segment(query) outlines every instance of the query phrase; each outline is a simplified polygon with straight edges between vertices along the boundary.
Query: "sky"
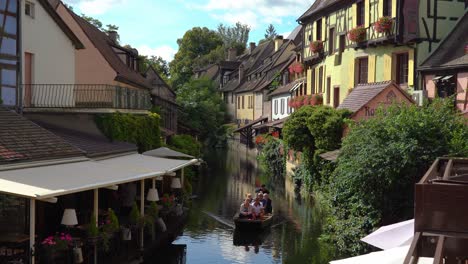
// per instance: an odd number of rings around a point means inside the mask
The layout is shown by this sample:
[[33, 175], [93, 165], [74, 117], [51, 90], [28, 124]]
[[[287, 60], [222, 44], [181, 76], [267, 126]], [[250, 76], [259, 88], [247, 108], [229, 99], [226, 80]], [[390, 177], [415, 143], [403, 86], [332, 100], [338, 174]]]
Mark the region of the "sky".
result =
[[166, 61], [171, 61], [178, 48], [177, 39], [182, 37], [186, 31], [196, 26], [205, 27], [215, 30], [220, 23], [232, 25], [238, 21], [251, 27], [249, 42], [257, 42], [264, 37], [266, 28], [270, 23], [275, 26], [277, 33], [286, 37], [298, 24], [295, 20], [308, 9], [315, 0], [174, 0], [62, 0], [72, 6], [76, 14], [84, 14], [99, 19], [104, 25], [113, 24], [119, 26], [120, 41], [122, 45], [128, 44], [138, 49], [140, 54], [149, 56], [153, 55], [163, 57]]

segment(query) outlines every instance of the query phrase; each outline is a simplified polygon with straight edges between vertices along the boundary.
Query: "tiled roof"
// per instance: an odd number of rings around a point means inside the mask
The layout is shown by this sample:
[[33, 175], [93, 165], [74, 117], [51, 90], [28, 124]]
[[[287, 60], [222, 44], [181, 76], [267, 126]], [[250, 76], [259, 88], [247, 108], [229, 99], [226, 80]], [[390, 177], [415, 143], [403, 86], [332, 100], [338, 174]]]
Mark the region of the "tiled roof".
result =
[[77, 157], [82, 156], [84, 153], [71, 145], [64, 140], [29, 120], [13, 112], [0, 107], [0, 164], [4, 164], [18, 162], [22, 162]]
[[111, 141], [104, 137], [96, 136], [61, 128], [44, 125], [47, 129], [56, 135], [63, 139], [70, 144], [86, 153], [87, 157], [92, 157], [108, 155], [131, 152], [137, 151], [137, 146], [133, 144], [124, 142], [115, 141]]
[[119, 81], [126, 82], [132, 85], [136, 85], [145, 88], [150, 89], [147, 84], [146, 79], [138, 72], [128, 67], [118, 56], [115, 52], [113, 46], [123, 50], [128, 50], [128, 49], [121, 47], [113, 42], [108, 36], [107, 34], [101, 31], [91, 24], [70, 10], [68, 11], [76, 21], [94, 45], [99, 51], [109, 64], [115, 71], [117, 74], [116, 80]]
[[385, 81], [387, 82], [372, 83], [364, 84], [360, 84], [351, 91], [351, 92], [345, 99], [338, 107], [338, 109], [347, 109], [353, 112], [357, 112], [358, 111], [389, 86], [394, 84], [392, 81]]
[[466, 13], [460, 18], [455, 26], [452, 30], [442, 41], [439, 45], [428, 57], [421, 65], [418, 69], [421, 70], [437, 70], [461, 68], [468, 68], [468, 54], [465, 54], [465, 45], [468, 45], [468, 12], [464, 12]]
[[290, 93], [292, 88], [298, 83], [300, 82], [304, 82], [305, 80], [305, 78], [301, 78], [299, 79], [298, 79], [285, 85], [279, 87], [269, 94], [269, 96], [273, 96], [283, 94]]
[[[316, 0], [308, 10], [296, 20], [301, 21], [303, 21], [313, 15], [313, 14], [323, 10], [324, 9], [338, 3], [343, 2], [345, 1], [343, 0]], [[348, 2], [352, 2], [354, 1], [350, 1]]]

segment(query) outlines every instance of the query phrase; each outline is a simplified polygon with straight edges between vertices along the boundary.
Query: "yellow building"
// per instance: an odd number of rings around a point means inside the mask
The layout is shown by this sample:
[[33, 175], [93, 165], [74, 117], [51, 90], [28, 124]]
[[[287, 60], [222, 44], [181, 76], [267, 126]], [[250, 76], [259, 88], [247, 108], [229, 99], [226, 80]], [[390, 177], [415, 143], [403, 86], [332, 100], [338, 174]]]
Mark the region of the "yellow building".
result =
[[[414, 84], [414, 55], [415, 45], [412, 40], [402, 44], [400, 40], [404, 33], [396, 26], [403, 21], [397, 13], [397, 0], [330, 1], [318, 0], [298, 19], [305, 27], [303, 56], [307, 71], [307, 88], [308, 94], [313, 93], [323, 94], [324, 104], [337, 107], [357, 84], [377, 82], [393, 80], [405, 89], [412, 88]], [[353, 42], [353, 35], [358, 41]], [[379, 29], [376, 24], [382, 25]], [[319, 49], [321, 43], [323, 48]]]

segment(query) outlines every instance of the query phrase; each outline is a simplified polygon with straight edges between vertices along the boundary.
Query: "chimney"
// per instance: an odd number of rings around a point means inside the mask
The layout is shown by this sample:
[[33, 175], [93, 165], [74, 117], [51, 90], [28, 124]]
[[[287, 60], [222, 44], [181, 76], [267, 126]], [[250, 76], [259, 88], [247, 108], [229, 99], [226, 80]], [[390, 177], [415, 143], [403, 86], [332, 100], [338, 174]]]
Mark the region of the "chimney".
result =
[[279, 50], [283, 43], [283, 36], [280, 35], [276, 37], [274, 41], [275, 45], [275, 52], [277, 52]]
[[107, 33], [109, 38], [115, 43], [118, 43], [118, 32], [116, 31], [108, 31]]
[[227, 60], [228, 61], [234, 61], [236, 59], [237, 55], [237, 49], [233, 47], [232, 47], [228, 49]]
[[252, 53], [256, 47], [256, 43], [254, 42], [250, 42], [249, 47], [249, 53]]
[[244, 76], [244, 66], [242, 63], [239, 67], [239, 72], [238, 76], [239, 78], [239, 82], [240, 84]]

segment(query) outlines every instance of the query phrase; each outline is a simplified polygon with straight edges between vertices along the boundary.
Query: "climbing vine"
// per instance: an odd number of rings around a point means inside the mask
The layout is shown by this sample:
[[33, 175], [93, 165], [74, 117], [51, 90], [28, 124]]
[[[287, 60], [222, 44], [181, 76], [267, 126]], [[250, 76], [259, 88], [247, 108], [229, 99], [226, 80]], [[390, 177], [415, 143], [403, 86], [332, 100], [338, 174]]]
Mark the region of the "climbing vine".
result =
[[111, 140], [122, 141], [137, 144], [139, 152], [142, 152], [160, 147], [161, 145], [160, 122], [160, 117], [157, 113], [152, 113], [145, 115], [138, 115], [119, 113], [114, 113], [110, 114], [96, 115], [95, 121], [99, 129]]

